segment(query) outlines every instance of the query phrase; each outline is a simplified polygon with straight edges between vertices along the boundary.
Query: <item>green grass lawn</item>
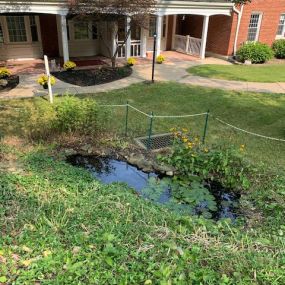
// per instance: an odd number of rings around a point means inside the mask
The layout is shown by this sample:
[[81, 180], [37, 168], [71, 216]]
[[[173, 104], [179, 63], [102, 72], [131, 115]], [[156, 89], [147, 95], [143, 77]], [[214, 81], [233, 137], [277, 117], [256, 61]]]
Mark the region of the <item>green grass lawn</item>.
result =
[[[285, 162], [285, 143], [258, 138], [231, 129], [219, 123], [214, 117], [217, 117], [231, 124], [249, 131], [268, 136], [284, 139], [285, 135], [284, 123], [285, 119], [285, 96], [281, 94], [263, 94], [243, 92], [235, 92], [195, 87], [174, 83], [158, 83], [153, 85], [143, 84], [134, 85], [128, 88], [107, 93], [91, 95], [100, 104], [123, 104], [127, 102], [147, 113], [153, 112], [158, 115], [171, 115], [192, 114], [205, 112], [209, 109], [212, 116], [209, 121], [206, 143], [211, 144], [223, 143], [227, 145], [232, 144], [238, 147], [245, 143], [247, 156], [255, 162], [264, 162], [267, 167], [284, 168]], [[206, 117], [195, 117], [184, 119], [155, 119], [153, 125], [153, 133], [168, 133], [172, 127], [186, 127], [195, 134], [202, 136]], [[149, 122], [148, 118], [130, 109], [129, 114], [129, 134], [133, 136], [144, 136], [148, 135]], [[19, 123], [17, 116], [19, 112], [9, 109], [1, 111], [0, 126], [5, 133], [17, 134]], [[113, 112], [111, 120], [106, 125], [110, 130], [123, 133], [125, 124], [125, 107], [112, 108]], [[49, 103], [40, 98], [2, 102], [2, 105], [27, 106], [34, 104], [42, 106]]]
[[285, 64], [251, 65], [226, 65], [206, 64], [192, 67], [188, 69], [188, 72], [194, 75], [205, 77], [221, 79], [230, 80], [252, 82], [266, 82], [270, 83], [275, 82], [285, 82]]
[[[87, 171], [68, 165], [60, 160], [61, 154], [54, 150], [36, 146], [28, 148], [24, 145], [16, 148], [6, 144], [0, 144], [1, 161], [0, 176], [0, 261], [0, 283], [20, 285], [25, 284], [61, 285], [142, 284], [164, 285], [172, 284], [187, 285], [191, 284], [220, 285], [236, 284], [242, 285], [259, 284], [270, 285], [285, 284], [284, 233], [284, 180], [274, 180], [274, 190], [267, 179], [259, 182], [259, 186], [252, 187], [243, 202], [256, 210], [262, 211], [262, 215], [250, 213], [246, 223], [241, 221], [233, 224], [229, 221], [215, 222], [188, 216], [182, 216], [144, 200], [123, 185], [103, 185], [93, 179]], [[3, 170], [1, 165], [14, 162], [13, 170]]]
[[[27, 116], [24, 108], [34, 105], [41, 108], [44, 117], [49, 104], [44, 98], [1, 101], [0, 127], [2, 136], [7, 136], [0, 143], [0, 284], [83, 285], [111, 284], [126, 285], [217, 285], [274, 285], [285, 284], [284, 234], [285, 190], [285, 180], [281, 168], [285, 166], [284, 144], [239, 134], [219, 124], [214, 118], [210, 117], [207, 144], [223, 143], [227, 144], [246, 145], [246, 156], [254, 162], [266, 162], [266, 168], [257, 170], [260, 175], [252, 177], [251, 187], [242, 193], [241, 202], [243, 217], [234, 223], [227, 220], [217, 222], [190, 216], [184, 216], [143, 199], [125, 185], [120, 184], [104, 185], [93, 179], [86, 170], [74, 167], [64, 162], [65, 154], [57, 146], [57, 142], [48, 143], [44, 141], [31, 143], [10, 136], [24, 136], [21, 125]], [[153, 85], [139, 84], [128, 88], [107, 93], [88, 95], [100, 104], [121, 104], [127, 101], [143, 111], [160, 115], [176, 115], [205, 112], [208, 108], [213, 115], [245, 129], [284, 139], [285, 99], [284, 95], [230, 92], [171, 83], [158, 83]], [[187, 119], [154, 119], [154, 133], [168, 132], [171, 127], [186, 127], [194, 133], [202, 134], [205, 118]], [[129, 132], [131, 136], [146, 135], [150, 120], [130, 109], [129, 118]], [[104, 128], [121, 134], [124, 130], [126, 107], [116, 107], [104, 124]], [[275, 171], [267, 171], [271, 166]]]

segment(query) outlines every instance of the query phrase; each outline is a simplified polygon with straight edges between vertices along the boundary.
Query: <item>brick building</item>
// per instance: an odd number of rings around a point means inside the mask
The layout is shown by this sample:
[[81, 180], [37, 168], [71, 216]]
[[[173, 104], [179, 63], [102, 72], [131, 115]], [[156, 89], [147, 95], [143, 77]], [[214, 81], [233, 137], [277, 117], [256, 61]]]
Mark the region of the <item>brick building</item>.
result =
[[[176, 50], [204, 58], [207, 53], [224, 56], [232, 56], [243, 42], [250, 41], [260, 41], [271, 45], [276, 38], [284, 38], [285, 28], [285, 0], [252, 0], [252, 3], [242, 6], [235, 6], [232, 1], [224, 0], [214, 0], [210, 1], [200, 0], [178, 0], [174, 1], [166, 0], [158, 0], [155, 13], [149, 16], [149, 29], [142, 29], [131, 26], [131, 34], [126, 43], [119, 51], [118, 57], [146, 56], [147, 52], [152, 52], [153, 42], [153, 35], [157, 34], [157, 54], [164, 50]], [[5, 2], [0, 0], [0, 60], [35, 58], [42, 58], [45, 53], [50, 57], [63, 57], [65, 61], [72, 57], [78, 57], [102, 55], [107, 55], [106, 41], [114, 50], [114, 42], [119, 39], [110, 34], [108, 23], [98, 23], [89, 17], [85, 20], [81, 18], [74, 17], [70, 18], [67, 4], [67, 0], [46, 0], [44, 4], [37, 0]], [[121, 35], [130, 27], [130, 21], [127, 15], [120, 25]]]

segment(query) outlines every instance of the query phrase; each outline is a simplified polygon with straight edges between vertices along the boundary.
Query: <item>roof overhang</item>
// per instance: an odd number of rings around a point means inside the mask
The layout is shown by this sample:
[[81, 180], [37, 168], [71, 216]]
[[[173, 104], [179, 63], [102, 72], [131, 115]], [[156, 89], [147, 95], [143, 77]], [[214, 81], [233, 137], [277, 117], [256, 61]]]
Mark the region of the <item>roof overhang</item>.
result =
[[67, 6], [67, 2], [65, 0], [61, 1], [52, 1], [54, 0], [41, 2], [39, 1], [28, 0], [26, 1], [0, 1], [0, 12], [1, 14], [6, 13], [35, 13], [50, 14], [67, 15], [69, 10]]
[[194, 1], [182, 1], [184, 0], [176, 1], [162, 0], [158, 1], [156, 14], [159, 15], [191, 14], [198, 15], [208, 16], [217, 15], [225, 15], [230, 16], [232, 13], [234, 7], [234, 3], [228, 2], [214, 2], [210, 1], [206, 2]]

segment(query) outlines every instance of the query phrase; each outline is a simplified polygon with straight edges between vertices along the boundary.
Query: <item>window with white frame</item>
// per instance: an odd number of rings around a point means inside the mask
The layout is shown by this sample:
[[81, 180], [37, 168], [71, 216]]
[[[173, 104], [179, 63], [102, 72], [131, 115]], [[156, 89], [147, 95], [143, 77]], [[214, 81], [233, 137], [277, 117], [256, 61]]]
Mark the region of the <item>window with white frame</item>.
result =
[[283, 14], [281, 14], [280, 18], [277, 32], [277, 36], [281, 36], [284, 37], [285, 35], [285, 13]]
[[248, 29], [248, 35], [247, 40], [250, 41], [257, 41], [259, 36], [259, 32], [261, 23], [262, 15], [261, 13], [252, 13], [250, 19], [250, 21]]
[[31, 38], [33, 42], [37, 42], [38, 40], [38, 32], [37, 28], [36, 17], [34, 15], [30, 15], [32, 16], [29, 16], [30, 26], [31, 34]]
[[74, 39], [77, 40], [84, 40], [89, 39], [89, 23], [88, 21], [80, 20], [75, 20], [74, 23]]
[[27, 35], [26, 31], [25, 20], [24, 16], [7, 16], [6, 18], [9, 37], [10, 42], [27, 42]]

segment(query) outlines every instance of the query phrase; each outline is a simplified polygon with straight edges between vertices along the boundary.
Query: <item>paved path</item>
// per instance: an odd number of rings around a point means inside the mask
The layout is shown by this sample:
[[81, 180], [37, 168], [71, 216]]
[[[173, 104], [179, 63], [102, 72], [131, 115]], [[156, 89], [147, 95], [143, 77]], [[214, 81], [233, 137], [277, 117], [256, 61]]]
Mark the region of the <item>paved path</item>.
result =
[[[186, 71], [187, 68], [200, 64], [211, 63], [218, 63], [229, 64], [231, 63], [211, 58], [202, 61], [198, 60], [194, 61], [179, 61], [179, 60], [156, 65], [155, 76], [155, 81], [170, 81], [193, 85], [214, 88], [238, 91], [248, 91], [266, 93], [285, 93], [285, 83], [265, 83], [247, 82], [231, 81], [193, 76]], [[151, 64], [145, 63], [134, 67], [133, 74], [129, 77], [114, 82], [88, 87], [81, 87], [63, 82], [58, 80], [54, 88], [53, 87], [54, 94], [62, 94], [66, 93], [73, 94], [87, 94], [92, 93], [105, 92], [118, 89], [125, 88], [132, 84], [143, 82], [147, 80], [151, 80]], [[4, 92], [0, 93], [0, 99], [22, 98], [47, 95], [47, 92], [39, 88], [37, 82], [38, 74], [32, 75], [20, 75], [20, 84], [15, 88], [8, 92]]]

